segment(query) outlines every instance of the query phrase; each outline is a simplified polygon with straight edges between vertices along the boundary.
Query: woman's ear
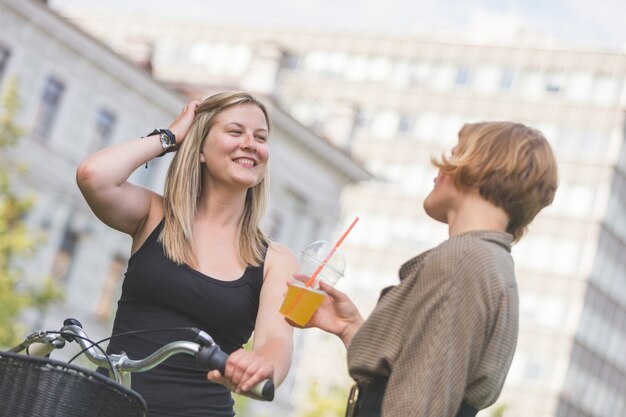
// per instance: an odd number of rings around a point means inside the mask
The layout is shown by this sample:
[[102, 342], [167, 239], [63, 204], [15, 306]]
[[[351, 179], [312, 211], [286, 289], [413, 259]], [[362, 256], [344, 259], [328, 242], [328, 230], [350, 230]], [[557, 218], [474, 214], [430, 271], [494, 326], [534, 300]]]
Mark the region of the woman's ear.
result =
[[200, 162], [202, 163], [206, 163], [206, 161], [202, 151], [200, 153]]

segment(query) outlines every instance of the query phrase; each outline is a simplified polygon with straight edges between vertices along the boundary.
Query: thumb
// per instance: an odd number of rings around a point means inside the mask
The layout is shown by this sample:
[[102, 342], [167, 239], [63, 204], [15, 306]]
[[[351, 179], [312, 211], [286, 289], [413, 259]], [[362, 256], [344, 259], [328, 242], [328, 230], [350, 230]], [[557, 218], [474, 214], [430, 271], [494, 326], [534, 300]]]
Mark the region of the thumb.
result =
[[211, 381], [216, 381], [220, 379], [222, 375], [221, 375], [220, 371], [216, 370], [212, 370], [207, 373], [207, 379]]

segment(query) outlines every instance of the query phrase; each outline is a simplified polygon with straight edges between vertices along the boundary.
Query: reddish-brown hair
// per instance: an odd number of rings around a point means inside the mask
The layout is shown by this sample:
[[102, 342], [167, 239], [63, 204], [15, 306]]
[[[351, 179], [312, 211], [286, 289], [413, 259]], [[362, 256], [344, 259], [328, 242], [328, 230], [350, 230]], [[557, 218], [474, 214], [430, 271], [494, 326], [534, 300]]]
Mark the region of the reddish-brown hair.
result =
[[452, 157], [442, 156], [440, 161], [433, 158], [432, 163], [444, 174], [451, 176], [458, 189], [478, 188], [480, 195], [493, 204], [504, 209], [509, 217], [507, 232], [512, 233], [515, 242], [522, 237], [528, 226], [540, 210], [552, 203], [558, 184], [558, 169], [551, 147], [541, 132], [519, 123], [507, 122], [485, 122], [464, 125], [459, 134], [459, 142]]

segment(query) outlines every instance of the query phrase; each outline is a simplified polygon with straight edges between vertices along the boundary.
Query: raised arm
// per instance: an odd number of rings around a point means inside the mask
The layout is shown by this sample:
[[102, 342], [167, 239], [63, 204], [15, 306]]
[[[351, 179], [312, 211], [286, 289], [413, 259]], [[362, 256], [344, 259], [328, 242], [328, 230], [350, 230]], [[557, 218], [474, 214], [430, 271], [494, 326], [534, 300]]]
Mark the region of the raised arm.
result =
[[[154, 202], [160, 201], [160, 197], [155, 193], [145, 188], [128, 182], [130, 175], [138, 168], [164, 151], [158, 134], [146, 138], [131, 141], [115, 145], [97, 152], [89, 157], [79, 165], [76, 174], [77, 183], [84, 197], [96, 216], [104, 223], [113, 228], [133, 236], [147, 217]], [[169, 128], [176, 136], [177, 146], [184, 141], [186, 135], [193, 121], [198, 102], [192, 101], [187, 104], [179, 116], [171, 124]]]

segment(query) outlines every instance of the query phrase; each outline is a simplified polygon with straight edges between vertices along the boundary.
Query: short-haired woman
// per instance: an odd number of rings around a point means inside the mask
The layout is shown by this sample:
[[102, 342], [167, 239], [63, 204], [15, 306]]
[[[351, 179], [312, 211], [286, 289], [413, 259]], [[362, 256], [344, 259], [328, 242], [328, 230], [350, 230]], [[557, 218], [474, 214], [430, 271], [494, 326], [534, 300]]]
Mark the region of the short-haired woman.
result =
[[519, 123], [503, 122], [467, 124], [460, 130], [458, 143], [449, 156], [431, 162], [440, 169], [433, 189], [424, 201], [424, 209], [430, 217], [448, 225], [449, 239], [405, 263], [401, 268], [399, 285], [385, 289], [371, 315], [364, 321], [355, 306], [345, 294], [322, 282], [321, 286], [329, 295], [306, 326], [319, 328], [339, 336], [348, 350], [348, 368], [358, 387], [351, 395], [347, 414], [359, 417], [434, 417], [473, 416], [480, 410], [495, 402], [500, 393], [515, 350], [518, 331], [518, 293], [510, 251], [512, 243], [518, 241], [538, 212], [552, 202], [557, 188], [557, 165], [548, 142], [540, 132]]

